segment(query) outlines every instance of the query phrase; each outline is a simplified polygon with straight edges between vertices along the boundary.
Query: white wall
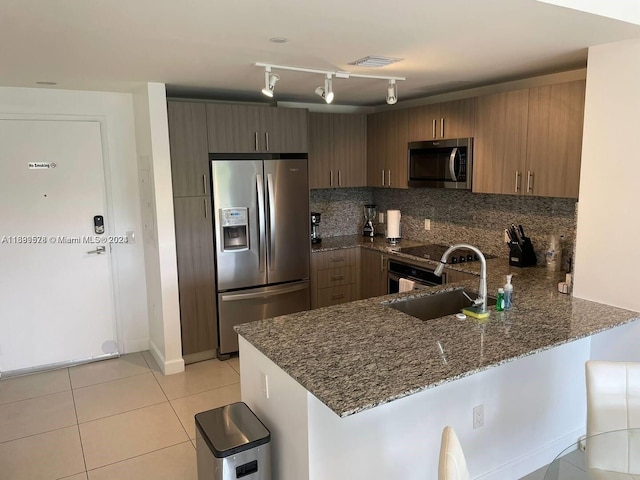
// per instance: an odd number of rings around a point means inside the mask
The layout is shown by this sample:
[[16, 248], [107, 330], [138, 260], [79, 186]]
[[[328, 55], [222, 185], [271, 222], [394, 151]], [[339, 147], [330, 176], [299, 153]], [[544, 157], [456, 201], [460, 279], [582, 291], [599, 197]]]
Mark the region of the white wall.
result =
[[[111, 201], [113, 209], [114, 235], [123, 235], [130, 230], [139, 235], [142, 231], [139, 203], [132, 95], [120, 93], [66, 91], [62, 90], [0, 87], [0, 114], [34, 115], [67, 115], [94, 116], [105, 121], [111, 184]], [[112, 254], [115, 258], [114, 267], [118, 312], [118, 333], [121, 352], [133, 352], [148, 349], [148, 326], [143, 245], [139, 240], [134, 244], [114, 244]]]
[[640, 257], [637, 253], [640, 235], [640, 223], [638, 219], [638, 179], [640, 175], [640, 151], [634, 143], [639, 134], [640, 98], [640, 40], [632, 40], [589, 48], [582, 158], [576, 244], [574, 296], [633, 310], [640, 311], [640, 291], [639, 287]]
[[133, 93], [135, 125], [138, 153], [138, 165], [140, 180], [140, 200], [144, 235], [149, 319], [149, 349], [165, 374], [179, 373], [185, 369], [182, 357], [176, 251], [172, 186], [165, 85], [156, 83], [150, 83]]

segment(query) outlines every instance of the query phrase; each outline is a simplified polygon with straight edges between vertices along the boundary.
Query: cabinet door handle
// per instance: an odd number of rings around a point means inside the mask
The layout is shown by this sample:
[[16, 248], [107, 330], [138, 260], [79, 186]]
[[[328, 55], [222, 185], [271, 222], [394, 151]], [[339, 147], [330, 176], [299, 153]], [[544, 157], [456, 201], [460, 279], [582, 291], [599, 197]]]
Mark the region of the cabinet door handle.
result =
[[202, 177], [203, 179], [203, 194], [207, 195], [207, 183], [206, 176], [204, 173]]
[[269, 136], [268, 132], [265, 132], [265, 139], [266, 151], [269, 151]]
[[520, 173], [516, 169], [515, 174], [515, 193], [518, 193], [520, 189], [519, 182]]
[[533, 189], [534, 172], [528, 171], [527, 178], [527, 193], [532, 193]]
[[344, 258], [330, 258], [330, 263], [334, 263], [343, 262], [344, 260]]
[[332, 295], [331, 299], [334, 300], [336, 300], [341, 299], [345, 297], [345, 294], [339, 294], [335, 295]]
[[259, 151], [259, 144], [258, 131], [254, 132], [254, 145], [255, 151]]
[[384, 256], [382, 255], [380, 256], [381, 262], [380, 267], [380, 271], [383, 272], [385, 271], [384, 264]]
[[333, 172], [334, 171], [330, 170], [330, 187], [333, 187]]
[[333, 281], [335, 281], [344, 280], [345, 276], [343, 275], [332, 275], [334, 276], [330, 276], [330, 280]]
[[204, 218], [207, 219], [208, 217], [207, 200], [208, 199], [203, 199], [204, 213]]
[[383, 169], [382, 171], [382, 185], [384, 188], [385, 184], [385, 173]]
[[341, 177], [341, 170], [338, 170], [338, 186], [342, 186]]
[[388, 185], [390, 188], [392, 184], [391, 179], [391, 170], [388, 170]]
[[437, 119], [433, 118], [435, 119], [432, 119], [432, 139], [436, 139], [436, 128]]
[[445, 137], [444, 132], [445, 128], [444, 125], [445, 119], [443, 118], [441, 118], [441, 138], [443, 138]]

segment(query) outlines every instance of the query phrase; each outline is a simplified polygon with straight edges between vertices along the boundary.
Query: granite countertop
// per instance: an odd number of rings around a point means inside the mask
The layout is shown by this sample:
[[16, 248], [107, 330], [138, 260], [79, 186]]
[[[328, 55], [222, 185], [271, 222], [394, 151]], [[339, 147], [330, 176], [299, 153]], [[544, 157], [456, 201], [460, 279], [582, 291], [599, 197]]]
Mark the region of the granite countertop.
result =
[[[391, 308], [387, 304], [407, 298], [427, 295], [464, 286], [477, 290], [479, 284], [475, 280], [418, 290], [408, 293], [388, 295], [244, 324], [236, 327], [237, 332], [338, 415], [345, 417], [377, 406], [568, 342], [573, 341], [640, 318], [638, 313], [557, 293], [556, 286], [562, 275], [542, 267], [520, 269], [509, 266], [506, 258], [487, 260], [489, 294], [494, 295], [503, 284], [507, 273], [513, 273], [514, 305], [512, 310], [504, 312], [492, 311], [488, 319], [480, 321], [474, 319], [458, 320], [452, 315], [427, 321], [423, 321]], [[344, 237], [329, 242], [323, 239], [322, 250], [360, 246], [394, 252], [393, 248], [382, 239], [372, 242], [359, 242], [357, 237]], [[479, 273], [480, 262], [449, 266], [470, 273]], [[431, 262], [414, 256], [414, 261]]]

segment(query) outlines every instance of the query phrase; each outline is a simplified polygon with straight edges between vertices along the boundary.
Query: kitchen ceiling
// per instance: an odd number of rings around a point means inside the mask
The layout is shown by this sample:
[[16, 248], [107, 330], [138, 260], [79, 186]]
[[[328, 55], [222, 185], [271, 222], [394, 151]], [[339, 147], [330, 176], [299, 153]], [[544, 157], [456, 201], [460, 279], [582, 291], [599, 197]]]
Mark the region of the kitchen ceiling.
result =
[[[399, 100], [404, 100], [543, 74], [585, 67], [588, 46], [640, 37], [640, 26], [532, 0], [408, 0], [393, 2], [386, 0], [325, 0], [318, 2], [283, 0], [260, 1], [180, 0], [3, 0], [0, 4], [0, 44], [0, 86], [35, 87], [37, 81], [54, 81], [59, 85], [50, 88], [115, 91], [129, 91], [146, 82], [165, 82], [170, 95], [266, 101], [260, 90], [264, 85], [264, 69], [252, 65], [258, 62], [376, 75], [408, 77], [397, 85]], [[385, 80], [334, 79], [335, 104], [378, 105], [385, 103]], [[322, 75], [277, 70], [281, 78], [275, 89], [274, 101], [323, 102], [313, 92], [322, 82]], [[382, 68], [355, 67], [348, 63], [369, 55], [388, 56], [405, 60]], [[271, 37], [287, 37], [287, 43], [270, 43]]]

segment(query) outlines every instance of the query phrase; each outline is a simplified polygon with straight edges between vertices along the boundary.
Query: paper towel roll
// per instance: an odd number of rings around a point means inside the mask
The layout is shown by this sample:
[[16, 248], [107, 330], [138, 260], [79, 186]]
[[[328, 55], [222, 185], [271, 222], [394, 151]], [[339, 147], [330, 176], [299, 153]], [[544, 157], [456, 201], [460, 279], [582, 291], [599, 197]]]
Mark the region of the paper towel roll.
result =
[[401, 212], [398, 210], [387, 210], [386, 214], [387, 216], [387, 238], [396, 238], [396, 239], [401, 237], [400, 230], [400, 226]]

